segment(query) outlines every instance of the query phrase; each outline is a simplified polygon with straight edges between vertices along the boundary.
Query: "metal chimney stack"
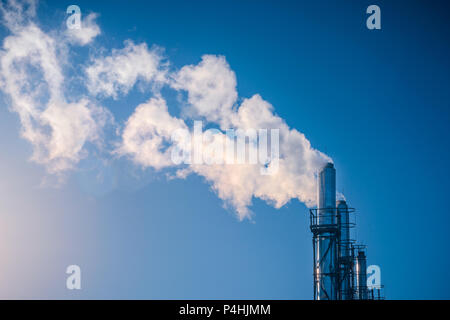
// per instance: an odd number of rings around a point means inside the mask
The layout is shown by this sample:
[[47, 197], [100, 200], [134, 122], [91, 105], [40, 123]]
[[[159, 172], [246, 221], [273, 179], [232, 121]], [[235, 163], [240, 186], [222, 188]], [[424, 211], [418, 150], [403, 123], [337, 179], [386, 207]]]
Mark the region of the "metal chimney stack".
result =
[[336, 202], [336, 172], [333, 164], [329, 163], [318, 173], [318, 197], [317, 201], [318, 205], [316, 216], [313, 241], [315, 258], [314, 260], [315, 294], [315, 299], [320, 300], [335, 300], [338, 298], [336, 269], [337, 261], [337, 235], [335, 210]]
[[350, 215], [356, 210], [349, 208], [345, 200], [336, 201], [336, 171], [332, 163], [328, 163], [318, 172], [317, 209], [310, 209], [310, 228], [313, 234], [314, 289], [314, 300], [350, 300], [384, 299], [381, 294], [382, 286], [375, 289], [368, 290], [367, 283], [367, 267], [365, 246], [356, 244], [351, 238], [350, 229], [355, 226], [350, 220]]

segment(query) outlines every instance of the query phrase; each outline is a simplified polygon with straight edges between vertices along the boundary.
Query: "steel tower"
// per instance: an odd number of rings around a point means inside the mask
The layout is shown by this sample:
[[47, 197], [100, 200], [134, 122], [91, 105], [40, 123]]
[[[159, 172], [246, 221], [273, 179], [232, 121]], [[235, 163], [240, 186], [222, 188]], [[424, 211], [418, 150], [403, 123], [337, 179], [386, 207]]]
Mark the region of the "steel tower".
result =
[[356, 210], [349, 208], [345, 200], [336, 201], [336, 171], [332, 163], [327, 163], [318, 174], [317, 209], [310, 209], [310, 228], [313, 234], [314, 291], [314, 300], [351, 300], [384, 299], [382, 292], [383, 287], [367, 289], [367, 274], [366, 247], [362, 245], [356, 245], [354, 240], [352, 240], [350, 230], [356, 225], [350, 221], [350, 215]]

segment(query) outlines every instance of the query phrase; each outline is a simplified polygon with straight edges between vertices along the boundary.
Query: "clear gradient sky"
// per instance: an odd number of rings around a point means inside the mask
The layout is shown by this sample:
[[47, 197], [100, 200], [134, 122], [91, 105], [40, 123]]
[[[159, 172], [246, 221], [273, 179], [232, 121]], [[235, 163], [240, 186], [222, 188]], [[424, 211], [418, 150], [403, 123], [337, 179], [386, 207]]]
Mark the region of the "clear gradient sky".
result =
[[[67, 53], [75, 70], [94, 53], [123, 47], [126, 39], [161, 46], [174, 68], [199, 63], [204, 54], [223, 55], [236, 74], [239, 96], [245, 98], [260, 94], [290, 126], [304, 133], [314, 147], [332, 157], [337, 171], [337, 188], [344, 193], [349, 205], [357, 209], [357, 238], [368, 246], [368, 264], [379, 264], [387, 299], [449, 299], [450, 241], [450, 215], [446, 205], [450, 190], [449, 180], [450, 62], [448, 4], [444, 1], [78, 1], [41, 1], [37, 11], [38, 26], [49, 33], [65, 24], [67, 5], [77, 4], [84, 14], [95, 12], [101, 33], [92, 43]], [[17, 113], [11, 112], [7, 97], [0, 92], [0, 298], [29, 298], [222, 299], [309, 299], [313, 298], [312, 265], [312, 248], [308, 208], [296, 199], [277, 210], [258, 198], [252, 201], [253, 219], [240, 221], [201, 177], [192, 174], [185, 179], [168, 180], [165, 174], [151, 169], [143, 170], [122, 158], [100, 158], [92, 151], [60, 183], [40, 165], [30, 160], [32, 149], [30, 143], [20, 136], [21, 125]], [[149, 99], [149, 94], [136, 87], [123, 99], [104, 98], [101, 102], [114, 116], [121, 128], [139, 104]], [[80, 265], [82, 272], [82, 290], [67, 291], [65, 268], [72, 264]], [[381, 6], [382, 29], [371, 31], [366, 28], [366, 7], [372, 4]], [[10, 32], [3, 26], [0, 31], [2, 41]]]

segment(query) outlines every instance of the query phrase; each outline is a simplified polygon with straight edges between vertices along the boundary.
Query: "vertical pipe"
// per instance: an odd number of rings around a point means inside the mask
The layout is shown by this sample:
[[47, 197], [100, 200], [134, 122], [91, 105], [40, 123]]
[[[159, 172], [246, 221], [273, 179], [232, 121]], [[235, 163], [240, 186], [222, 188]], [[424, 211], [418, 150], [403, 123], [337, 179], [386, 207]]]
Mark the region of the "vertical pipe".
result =
[[357, 287], [357, 291], [358, 299], [361, 300], [367, 300], [367, 269], [366, 256], [364, 251], [359, 249], [358, 254], [358, 255], [356, 259], [356, 273]]
[[337, 202], [337, 211], [339, 220], [340, 242], [341, 257], [350, 257], [350, 231], [349, 210], [345, 200], [341, 200]]
[[336, 275], [337, 265], [337, 246], [336, 231], [332, 231], [336, 223], [335, 215], [336, 205], [336, 186], [335, 169], [333, 163], [328, 163], [319, 173], [318, 177], [317, 222], [322, 231], [315, 236], [315, 246], [316, 252], [315, 265], [316, 275], [315, 284], [316, 290], [315, 295], [318, 300], [333, 300], [337, 299], [337, 279]]
[[336, 203], [336, 171], [332, 163], [328, 163], [319, 173], [318, 193], [318, 197], [317, 201], [318, 205], [318, 212], [319, 224], [331, 224], [335, 223], [334, 218], [334, 211]]
[[340, 236], [338, 245], [339, 247], [339, 260], [340, 272], [339, 276], [340, 290], [340, 296], [342, 300], [350, 300], [353, 298], [351, 280], [351, 275], [352, 261], [350, 249], [350, 237], [349, 212], [347, 204], [344, 200], [337, 201], [337, 214], [339, 233]]

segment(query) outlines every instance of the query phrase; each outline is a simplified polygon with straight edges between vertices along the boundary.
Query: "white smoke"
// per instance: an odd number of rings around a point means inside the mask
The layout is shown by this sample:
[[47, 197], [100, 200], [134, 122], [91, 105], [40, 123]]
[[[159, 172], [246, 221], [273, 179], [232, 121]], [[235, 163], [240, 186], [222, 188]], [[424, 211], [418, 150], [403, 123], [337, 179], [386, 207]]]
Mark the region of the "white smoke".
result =
[[84, 97], [72, 102], [68, 101], [63, 90], [65, 78], [62, 70], [65, 63], [65, 46], [69, 44], [64, 41], [64, 37], [52, 36], [42, 31], [33, 21], [35, 13], [35, 1], [27, 1], [23, 3], [13, 0], [5, 4], [0, 4], [0, 9], [3, 16], [3, 22], [12, 34], [5, 38], [0, 53], [0, 75], [3, 92], [9, 96], [11, 104], [10, 108], [19, 115], [22, 127], [21, 135], [33, 145], [33, 153], [32, 160], [45, 166], [50, 173], [59, 173], [72, 168], [86, 153], [84, 147], [87, 142], [96, 143], [100, 141], [102, 128], [110, 118], [110, 112], [97, 105], [92, 101]]
[[78, 29], [67, 29], [66, 34], [73, 43], [78, 44], [82, 46], [86, 45], [93, 41], [101, 32], [100, 27], [96, 24], [95, 20], [98, 16], [94, 13], [90, 13], [83, 19], [82, 23], [82, 27]]
[[[217, 123], [223, 131], [228, 126], [244, 130], [255, 128], [270, 129], [280, 129], [280, 156], [277, 173], [270, 175], [261, 175], [261, 164], [227, 164], [226, 160], [219, 164], [191, 164], [177, 172], [177, 177], [184, 178], [191, 172], [203, 176], [220, 198], [237, 211], [238, 219], [251, 218], [250, 208], [253, 197], [262, 199], [277, 208], [281, 207], [292, 199], [297, 199], [309, 206], [315, 205], [316, 189], [315, 174], [323, 165], [331, 160], [328, 156], [312, 148], [310, 143], [302, 133], [289, 127], [282, 118], [274, 114], [273, 106], [258, 95], [243, 100], [240, 106], [235, 105], [237, 98], [235, 74], [230, 68], [224, 57], [208, 55], [203, 57], [201, 62], [195, 66], [186, 66], [172, 76], [174, 80], [171, 84], [177, 90], [188, 91], [188, 114], [192, 117], [201, 117], [210, 123]], [[150, 145], [146, 148], [133, 148], [130, 153], [134, 161], [143, 166], [148, 166], [157, 169], [173, 165], [168, 159], [168, 154], [159, 152], [163, 140], [169, 138], [168, 124], [179, 125], [179, 129], [185, 129], [185, 123], [179, 119], [175, 119], [167, 113], [167, 109], [163, 108], [162, 113], [157, 116], [157, 120], [147, 124], [149, 130], [152, 134], [145, 139]], [[143, 144], [143, 137], [148, 133], [143, 120], [135, 114], [130, 118], [124, 131], [121, 153], [128, 149], [129, 141], [139, 141]], [[223, 133], [216, 133], [215, 142], [226, 138]], [[135, 130], [135, 122], [140, 123], [139, 130]]]
[[188, 107], [186, 113], [191, 117], [203, 117], [208, 121], [220, 124], [222, 129], [226, 129], [231, 123], [232, 118], [235, 113], [233, 109], [238, 96], [236, 89], [237, 82], [236, 77], [223, 56], [204, 55], [201, 62], [195, 66], [191, 65], [185, 66], [178, 72], [172, 76], [173, 80], [171, 86], [178, 90], [185, 90], [188, 94]]
[[[44, 32], [34, 22], [36, 9], [35, 0], [23, 1], [11, 0], [5, 5], [0, 5], [4, 23], [12, 33], [4, 40], [0, 53], [0, 80], [4, 92], [11, 98], [11, 110], [19, 115], [22, 126], [22, 136], [32, 144], [34, 150], [32, 160], [45, 166], [50, 173], [60, 173], [73, 168], [87, 154], [86, 143], [101, 143], [103, 127], [113, 119], [110, 112], [96, 103], [97, 98], [110, 97], [117, 100], [126, 96], [135, 85], [139, 84], [151, 96], [145, 103], [139, 104], [120, 131], [120, 141], [113, 154], [126, 157], [141, 167], [154, 169], [175, 168], [175, 177], [184, 178], [191, 174], [202, 176], [222, 200], [236, 212], [239, 219], [252, 218], [251, 207], [253, 198], [260, 198], [278, 209], [293, 199], [297, 199], [309, 206], [315, 205], [316, 185], [315, 174], [330, 158], [314, 148], [302, 133], [289, 127], [285, 121], [275, 113], [272, 105], [257, 94], [238, 102], [237, 82], [235, 74], [223, 56], [205, 55], [198, 64], [185, 66], [178, 70], [169, 71], [169, 65], [162, 56], [162, 50], [156, 47], [149, 48], [145, 43], [137, 44], [128, 39], [123, 49], [113, 49], [109, 55], [91, 57], [83, 72], [83, 78], [88, 94], [77, 99], [67, 99], [64, 88], [67, 80], [63, 68], [67, 63], [66, 52], [69, 45], [88, 45], [102, 32], [95, 22], [96, 14], [89, 14], [84, 21], [85, 30], [80, 33], [70, 33], [66, 30], [51, 35]], [[171, 156], [180, 143], [174, 144], [173, 136], [176, 131], [192, 132], [185, 123], [200, 119], [216, 130], [209, 141], [192, 141], [203, 145], [206, 150], [217, 144], [222, 144], [229, 139], [225, 134], [225, 130], [275, 129], [279, 131], [279, 162], [231, 164], [227, 161], [208, 161], [204, 164], [192, 163], [177, 165]], [[188, 99], [180, 101], [183, 119], [171, 115], [166, 102], [159, 89], [165, 85]], [[261, 168], [270, 169], [276, 166], [277, 171], [270, 175], [261, 174]], [[181, 149], [187, 150], [189, 142], [182, 140]], [[254, 144], [248, 143], [247, 148], [255, 148]]]
[[173, 145], [164, 150], [164, 145], [170, 143], [170, 139], [172, 134], [175, 130], [187, 128], [183, 120], [170, 116], [165, 100], [160, 97], [157, 98], [153, 98], [137, 107], [134, 113], [128, 120], [122, 134], [122, 142], [120, 146], [117, 150], [117, 154], [130, 156], [135, 163], [145, 167], [151, 167], [158, 170], [170, 166], [174, 165], [171, 159]]
[[106, 97], [112, 97], [116, 99], [121, 95], [126, 95], [135, 84], [140, 80], [147, 83], [152, 82], [155, 84], [166, 82], [166, 73], [165, 66], [162, 62], [161, 49], [155, 47], [148, 51], [147, 44], [143, 43], [137, 45], [130, 40], [125, 42], [125, 48], [118, 50], [114, 50], [110, 56], [95, 58], [93, 63], [86, 68], [85, 72], [87, 76], [87, 86], [92, 95], [102, 95]]

